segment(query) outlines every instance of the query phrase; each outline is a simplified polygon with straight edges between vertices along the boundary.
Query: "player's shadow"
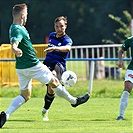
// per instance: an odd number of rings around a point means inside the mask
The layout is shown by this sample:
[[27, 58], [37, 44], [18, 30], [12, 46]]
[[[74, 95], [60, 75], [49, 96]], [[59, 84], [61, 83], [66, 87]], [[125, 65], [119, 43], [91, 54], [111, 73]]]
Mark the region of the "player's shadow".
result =
[[[79, 121], [113, 121], [110, 119], [86, 119], [84, 120], [78, 120]], [[71, 119], [63, 119], [61, 120], [58, 121], [77, 121], [77, 120]]]
[[92, 119], [90, 120], [88, 121], [111, 121], [113, 120], [105, 119]]
[[[28, 122], [26, 123], [31, 122], [35, 122], [35, 120], [7, 120], [10, 122], [23, 122], [25, 123]], [[3, 126], [2, 129], [13, 129], [13, 128], [5, 126]]]
[[17, 122], [35, 122], [35, 120], [9, 120], [7, 121], [14, 122], [12, 121]]

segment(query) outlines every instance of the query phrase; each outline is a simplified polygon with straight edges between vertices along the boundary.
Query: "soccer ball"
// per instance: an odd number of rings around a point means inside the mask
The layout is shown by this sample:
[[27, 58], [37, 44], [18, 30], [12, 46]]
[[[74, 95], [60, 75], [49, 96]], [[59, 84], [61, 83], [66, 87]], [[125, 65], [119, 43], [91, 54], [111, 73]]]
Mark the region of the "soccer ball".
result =
[[77, 81], [77, 75], [72, 71], [69, 70], [65, 71], [62, 75], [61, 80], [63, 85], [68, 87], [72, 87]]

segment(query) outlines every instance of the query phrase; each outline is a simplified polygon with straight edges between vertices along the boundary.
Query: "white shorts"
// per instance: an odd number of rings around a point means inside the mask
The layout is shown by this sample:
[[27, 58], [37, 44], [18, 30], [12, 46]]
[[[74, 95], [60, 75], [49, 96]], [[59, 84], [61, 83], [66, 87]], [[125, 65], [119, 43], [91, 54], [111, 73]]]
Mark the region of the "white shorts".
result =
[[54, 77], [50, 70], [48, 69], [46, 65], [45, 65], [40, 62], [41, 63], [39, 63], [35, 66], [30, 68], [24, 69], [16, 69], [16, 74], [17, 72], [20, 88], [22, 90], [30, 89], [32, 85], [31, 86], [32, 82], [32, 79], [34, 79], [42, 83], [42, 84], [46, 84], [50, 82]]
[[133, 83], [133, 70], [131, 70], [127, 69], [125, 76], [125, 81], [131, 81], [129, 82]]

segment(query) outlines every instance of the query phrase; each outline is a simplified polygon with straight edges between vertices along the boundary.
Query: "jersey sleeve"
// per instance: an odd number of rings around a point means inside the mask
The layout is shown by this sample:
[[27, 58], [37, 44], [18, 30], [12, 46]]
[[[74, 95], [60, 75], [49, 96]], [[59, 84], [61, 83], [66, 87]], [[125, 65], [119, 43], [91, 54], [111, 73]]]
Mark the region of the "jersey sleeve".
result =
[[10, 43], [12, 44], [14, 42], [21, 42], [21, 41], [23, 37], [21, 33], [20, 29], [14, 29], [12, 33], [11, 34]]
[[67, 45], [72, 46], [73, 42], [71, 38], [69, 37], [66, 38], [64, 43]]
[[127, 38], [122, 46], [122, 50], [126, 51], [130, 46], [131, 42], [131, 38]]

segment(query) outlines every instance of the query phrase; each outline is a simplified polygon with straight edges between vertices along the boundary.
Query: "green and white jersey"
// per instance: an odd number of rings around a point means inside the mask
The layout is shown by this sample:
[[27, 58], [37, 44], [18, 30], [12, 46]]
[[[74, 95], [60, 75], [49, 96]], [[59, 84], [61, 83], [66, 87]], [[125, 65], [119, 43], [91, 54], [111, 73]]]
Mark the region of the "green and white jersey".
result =
[[38, 64], [39, 63], [39, 59], [37, 58], [29, 36], [29, 34], [25, 27], [21, 25], [16, 24], [12, 24], [10, 27], [9, 31], [10, 43], [12, 44], [14, 42], [19, 42], [18, 48], [22, 50], [23, 54], [21, 57], [16, 57], [16, 68], [19, 69], [24, 69], [32, 67]]
[[122, 50], [127, 51], [130, 47], [131, 53], [131, 55], [132, 59], [130, 63], [131, 64], [129, 64], [127, 69], [133, 70], [133, 36], [128, 38], [127, 38], [122, 46]]

